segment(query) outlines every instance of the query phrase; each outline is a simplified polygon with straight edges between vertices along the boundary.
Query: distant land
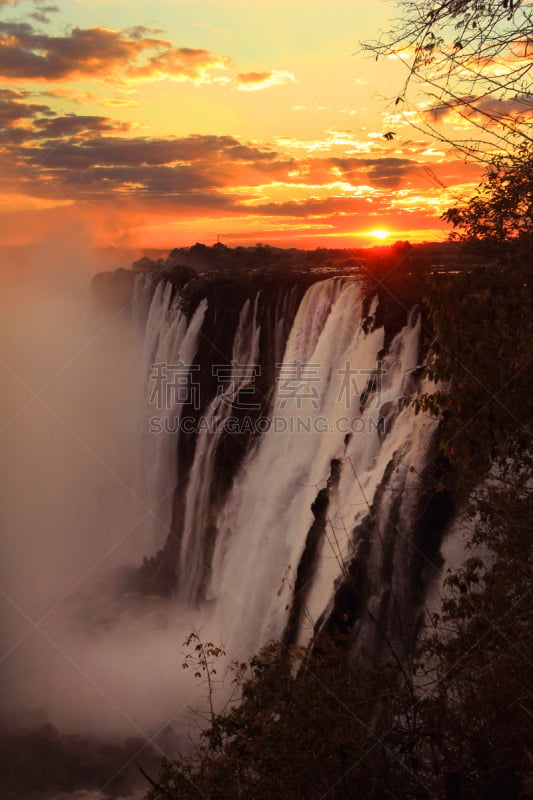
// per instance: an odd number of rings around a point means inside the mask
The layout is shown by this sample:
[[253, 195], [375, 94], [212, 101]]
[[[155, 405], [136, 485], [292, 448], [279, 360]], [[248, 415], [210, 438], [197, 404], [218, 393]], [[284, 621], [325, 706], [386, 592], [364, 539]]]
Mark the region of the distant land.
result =
[[192, 266], [199, 274], [213, 270], [235, 272], [250, 269], [333, 268], [337, 270], [344, 265], [348, 268], [359, 264], [369, 268], [379, 266], [380, 262], [400, 259], [415, 270], [439, 267], [446, 270], [464, 267], [470, 260], [463, 255], [460, 245], [453, 242], [428, 242], [412, 245], [408, 242], [399, 241], [392, 244], [361, 248], [319, 248], [313, 249], [281, 248], [259, 243], [253, 246], [229, 247], [220, 242], [210, 246], [200, 243], [171, 250], [156, 248], [88, 248], [84, 251], [74, 245], [57, 243], [53, 247], [33, 245], [15, 247], [9, 246], [0, 246], [0, 271], [5, 277], [15, 273], [21, 275], [28, 271], [32, 274], [42, 266], [48, 269], [56, 262], [63, 267], [72, 263], [72, 269], [91, 273], [120, 268], [141, 271], [183, 265]]

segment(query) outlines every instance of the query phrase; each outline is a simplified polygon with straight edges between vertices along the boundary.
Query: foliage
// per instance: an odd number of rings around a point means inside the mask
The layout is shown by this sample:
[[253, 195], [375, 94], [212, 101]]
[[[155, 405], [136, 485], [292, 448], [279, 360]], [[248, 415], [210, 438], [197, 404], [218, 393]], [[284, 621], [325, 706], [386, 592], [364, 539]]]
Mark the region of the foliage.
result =
[[[397, 56], [407, 71], [405, 80], [396, 97], [395, 106], [408, 109], [421, 128], [437, 139], [449, 141], [450, 133], [444, 134], [435, 124], [445, 120], [455, 121], [454, 144], [470, 156], [491, 160], [495, 151], [507, 152], [526, 142], [531, 143], [532, 129], [531, 59], [530, 55], [533, 12], [530, 3], [517, 0], [431, 0], [421, 3], [416, 0], [399, 0], [401, 16], [379, 40], [365, 43], [362, 47], [379, 57]], [[429, 104], [422, 112], [415, 98], [409, 103], [417, 85], [429, 99]], [[457, 129], [465, 129], [464, 120], [474, 135], [458, 138]]]
[[222, 647], [217, 646], [210, 642], [203, 642], [200, 637], [197, 631], [193, 629], [185, 641], [183, 646], [189, 650], [184, 654], [184, 659], [182, 663], [182, 669], [193, 668], [195, 677], [200, 678], [205, 678], [208, 689], [208, 698], [210, 717], [213, 718], [214, 714], [213, 700], [215, 689], [215, 677], [217, 673], [216, 664], [218, 660], [226, 654]]
[[533, 646], [531, 569], [532, 559], [531, 482], [533, 478], [530, 459], [513, 460], [506, 471], [497, 471], [474, 494], [470, 508], [472, 531], [467, 546], [468, 557], [460, 570], [448, 573], [448, 594], [440, 614], [433, 616], [435, 630], [422, 638], [417, 666], [419, 684], [423, 689], [420, 695], [421, 762], [427, 764], [431, 760], [434, 770], [452, 771], [461, 776], [463, 797], [485, 799], [531, 797], [532, 760], [529, 748], [533, 734], [533, 670], [530, 655]]
[[442, 449], [461, 474], [473, 483], [487, 471], [493, 460], [500, 462], [531, 445], [533, 386], [530, 361], [533, 350], [533, 303], [530, 262], [524, 260], [517, 264], [484, 266], [478, 265], [457, 274], [436, 274], [431, 277], [427, 303], [435, 337], [426, 368], [427, 377], [436, 382], [439, 389], [419, 396], [415, 402], [416, 410], [442, 416], [440, 432]]
[[486, 180], [481, 183], [476, 194], [465, 203], [448, 209], [443, 215], [443, 219], [452, 224], [456, 229], [451, 238], [464, 243], [472, 250], [474, 245], [488, 254], [496, 254], [502, 257], [528, 258], [533, 242], [533, 145], [524, 145], [516, 151], [512, 158], [505, 161], [500, 158], [495, 159], [487, 175]]
[[[394, 728], [387, 725], [395, 702], [402, 696], [397, 690], [399, 670], [391, 664], [359, 665], [356, 673], [348, 666], [345, 650], [325, 641], [313, 649], [296, 647], [287, 650], [274, 642], [247, 663], [235, 665], [234, 676], [241, 693], [241, 702], [221, 714], [214, 715], [195, 756], [165, 762], [148, 798], [155, 800], [204, 796], [212, 799], [241, 798], [292, 800], [296, 798], [376, 798], [382, 796], [397, 797], [398, 779], [405, 782], [410, 770], [393, 751]], [[380, 700], [380, 715], [375, 712], [376, 698]], [[389, 761], [397, 759], [400, 765], [391, 768]]]

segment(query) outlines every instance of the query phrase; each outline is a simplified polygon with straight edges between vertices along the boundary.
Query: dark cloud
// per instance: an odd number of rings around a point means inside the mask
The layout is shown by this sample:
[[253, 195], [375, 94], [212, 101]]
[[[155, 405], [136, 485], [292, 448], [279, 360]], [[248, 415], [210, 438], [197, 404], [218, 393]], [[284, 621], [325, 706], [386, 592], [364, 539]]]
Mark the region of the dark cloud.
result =
[[448, 102], [437, 102], [425, 111], [426, 115], [436, 122], [445, 120], [452, 112], [460, 110], [463, 113], [470, 103], [475, 100], [475, 95], [465, 95], [461, 98]]
[[378, 188], [393, 189], [398, 188], [419, 166], [418, 162], [405, 158], [389, 157], [375, 158], [356, 157], [352, 158], [332, 158], [327, 160], [333, 165], [341, 170], [345, 178], [355, 185], [366, 183]]
[[84, 29], [74, 28], [68, 36], [54, 37], [36, 33], [29, 23], [0, 23], [0, 73], [6, 77], [21, 78], [41, 78], [49, 80], [63, 79], [82, 73], [95, 74], [135, 57], [138, 50], [138, 43], [116, 31], [99, 28]]
[[49, 23], [49, 14], [59, 12], [59, 7], [54, 5], [39, 5], [38, 10], [30, 14], [31, 18], [35, 20], [44, 24]]
[[[77, 200], [105, 197], [117, 202], [128, 197], [134, 199], [172, 205], [212, 208], [234, 207], [247, 198], [242, 192], [238, 195], [236, 188], [265, 182], [265, 174], [284, 177], [293, 162], [280, 161], [275, 152], [245, 144], [230, 136], [192, 136], [176, 139], [129, 138], [125, 136], [101, 135], [109, 128], [116, 128], [119, 124], [107, 117], [66, 115], [57, 117], [39, 116], [33, 120], [32, 129], [12, 127], [14, 137], [3, 149], [17, 165], [21, 181], [20, 191], [42, 197], [54, 197], [59, 190], [62, 196]], [[230, 186], [231, 192], [223, 193]]]
[[166, 195], [149, 199], [151, 204], [155, 201], [160, 203], [163, 208], [180, 207], [180, 216], [187, 213], [189, 208], [191, 216], [196, 216], [199, 211], [203, 210], [208, 211], [210, 215], [219, 211], [224, 213], [231, 212], [238, 212], [237, 199], [232, 195], [227, 195], [221, 192], [211, 190], [207, 192], [195, 191], [190, 191], [186, 193], [178, 193], [171, 195]]
[[141, 80], [169, 77], [180, 80], [206, 81], [212, 71], [226, 66], [229, 59], [202, 49], [174, 48], [170, 42], [146, 34], [151, 32], [139, 27], [128, 30], [112, 30], [102, 27], [84, 28], [74, 27], [67, 36], [49, 36], [36, 31], [29, 23], [0, 22], [0, 75], [6, 78], [55, 81], [84, 77], [92, 77]]
[[37, 130], [34, 135], [41, 137], [57, 138], [81, 136], [86, 137], [99, 135], [106, 132], [126, 132], [131, 129], [131, 123], [121, 123], [108, 117], [101, 116], [69, 114], [65, 116], [51, 118], [47, 117], [39, 118], [34, 121], [34, 125]]
[[[45, 196], [60, 189], [66, 196], [76, 200], [104, 196], [117, 199], [126, 197], [183, 206], [188, 204], [212, 208], [230, 208], [234, 213], [303, 218], [355, 213], [355, 208], [368, 208], [367, 197], [345, 195], [294, 201], [251, 204], [253, 196], [243, 197], [246, 188], [267, 184], [273, 180], [303, 185], [307, 183], [326, 186], [340, 180], [356, 185], [369, 184], [379, 190], [393, 189], [419, 169], [417, 162], [407, 158], [384, 157], [306, 158], [300, 162], [268, 148], [241, 142], [233, 136], [196, 135], [180, 138], [127, 137], [128, 127], [106, 116], [38, 114], [40, 108], [25, 105], [23, 99], [8, 92], [5, 98], [12, 119], [10, 151], [30, 192]], [[31, 115], [31, 125], [17, 126], [18, 120]]]
[[[251, 163], [275, 160], [276, 154], [271, 151], [264, 151], [238, 142], [235, 138], [228, 136], [202, 135], [193, 135], [179, 139], [99, 137], [78, 143], [72, 142], [64, 143], [51, 154], [48, 160], [48, 166], [60, 169], [88, 169], [95, 165], [124, 166], [163, 165], [178, 162], [200, 162], [212, 166], [218, 163], [244, 162]], [[32, 159], [39, 157], [39, 147], [25, 149], [24, 154]]]
[[355, 214], [364, 209], [368, 213], [368, 204], [364, 198], [345, 196], [341, 197], [311, 198], [300, 201], [290, 201], [278, 203], [267, 203], [251, 207], [246, 205], [248, 212], [264, 215], [304, 218], [326, 218], [338, 214]]
[[506, 118], [533, 114], [533, 99], [531, 94], [523, 93], [500, 99], [495, 97], [487, 96], [483, 98], [478, 98], [473, 95], [466, 95], [445, 103], [436, 103], [425, 112], [435, 122], [447, 121], [457, 113], [464, 117], [470, 118], [477, 122], [492, 123], [496, 124]]
[[356, 156], [346, 157], [308, 157], [299, 163], [299, 175], [294, 178], [294, 182], [313, 184], [329, 184], [339, 181], [344, 181], [354, 186], [369, 185], [377, 189], [389, 190], [411, 181], [421, 166], [420, 162], [410, 158], [385, 156], [380, 157]]
[[[390, 192], [402, 184], [411, 187], [421, 180], [424, 164], [415, 158], [388, 156], [351, 155], [345, 158], [307, 155], [299, 160], [268, 147], [241, 141], [234, 136], [194, 135], [183, 137], [132, 136], [131, 126], [104, 115], [55, 114], [48, 106], [31, 102], [32, 93], [10, 90], [0, 91], [0, 116], [6, 135], [0, 142], [0, 158], [9, 168], [0, 180], [5, 189], [41, 199], [67, 201], [148, 209], [188, 216], [225, 214], [306, 220], [334, 228], [345, 226], [358, 214], [367, 217], [387, 209], [390, 202]], [[268, 185], [274, 181], [287, 186], [285, 201], [269, 202]], [[128, 33], [130, 43], [145, 42], [152, 31], [137, 29]], [[330, 194], [323, 198], [305, 196], [316, 190], [311, 187], [321, 187]], [[26, 22], [17, 25], [19, 38], [32, 31]], [[368, 192], [350, 194], [350, 186], [372, 186]], [[291, 200], [291, 185], [298, 185], [298, 200]]]
[[67, 172], [64, 178], [64, 184], [73, 187], [80, 187], [84, 189], [90, 187], [97, 192], [121, 190], [125, 187], [130, 187], [135, 195], [148, 195], [152, 198], [159, 196], [169, 197], [176, 194], [189, 193], [204, 189], [212, 189], [221, 185], [221, 181], [207, 170], [203, 171], [191, 166], [168, 167], [164, 166], [145, 166], [143, 167], [96, 167], [91, 170], [76, 172]]
[[29, 119], [38, 114], [46, 113], [51, 114], [53, 113], [47, 105], [26, 102], [26, 97], [25, 93], [8, 90], [0, 90], [0, 127], [3, 128], [9, 127], [22, 120]]

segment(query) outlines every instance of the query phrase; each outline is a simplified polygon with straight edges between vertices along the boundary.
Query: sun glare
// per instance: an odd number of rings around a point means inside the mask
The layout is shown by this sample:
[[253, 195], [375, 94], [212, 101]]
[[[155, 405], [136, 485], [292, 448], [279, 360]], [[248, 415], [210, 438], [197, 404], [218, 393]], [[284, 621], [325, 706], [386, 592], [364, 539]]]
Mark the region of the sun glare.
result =
[[385, 230], [381, 229], [376, 229], [372, 231], [371, 230], [370, 235], [373, 237], [380, 240], [384, 240], [389, 236], [389, 232]]

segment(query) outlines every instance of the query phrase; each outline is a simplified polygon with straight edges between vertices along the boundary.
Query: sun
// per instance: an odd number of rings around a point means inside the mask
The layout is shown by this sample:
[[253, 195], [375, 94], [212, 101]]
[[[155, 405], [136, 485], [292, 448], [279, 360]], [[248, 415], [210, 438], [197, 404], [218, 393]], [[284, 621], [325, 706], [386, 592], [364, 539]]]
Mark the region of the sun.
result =
[[376, 229], [374, 230], [369, 232], [369, 235], [375, 238], [383, 241], [384, 240], [390, 235], [389, 231], [382, 229]]

